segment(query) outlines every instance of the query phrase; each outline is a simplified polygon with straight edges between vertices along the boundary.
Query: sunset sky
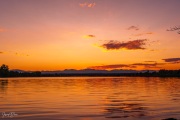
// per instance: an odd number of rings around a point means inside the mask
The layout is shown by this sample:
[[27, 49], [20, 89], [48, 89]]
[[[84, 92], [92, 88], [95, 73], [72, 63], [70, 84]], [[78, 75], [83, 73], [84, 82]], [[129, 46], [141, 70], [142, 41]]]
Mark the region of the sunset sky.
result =
[[180, 69], [180, 0], [0, 0], [0, 64], [7, 64], [11, 69], [34, 70], [52, 70], [75, 69], [84, 69], [88, 68], [97, 69], [133, 69], [137, 70], [150, 69], [154, 70], [165, 69]]

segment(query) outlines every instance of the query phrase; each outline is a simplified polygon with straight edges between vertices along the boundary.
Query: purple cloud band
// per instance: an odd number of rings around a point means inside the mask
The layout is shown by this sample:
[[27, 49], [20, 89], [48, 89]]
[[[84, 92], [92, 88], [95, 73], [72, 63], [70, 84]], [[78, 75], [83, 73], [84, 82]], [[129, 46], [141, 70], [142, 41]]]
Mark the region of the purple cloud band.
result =
[[164, 63], [158, 63], [154, 62], [156, 63], [141, 63], [127, 64], [116, 64], [108, 65], [96, 66], [92, 66], [88, 68], [95, 69], [116, 69], [129, 68], [129, 69], [134, 68], [138, 68], [136, 67], [141, 66], [145, 68], [162, 68], [159, 66], [166, 64]]
[[142, 46], [146, 44], [145, 41], [147, 41], [147, 39], [139, 39], [141, 40], [136, 40], [125, 42], [121, 42], [112, 40], [106, 43], [101, 46], [102, 47], [108, 50], [113, 50], [124, 49], [122, 48], [130, 50], [142, 49], [146, 49]]
[[172, 63], [180, 63], [180, 58], [167, 58], [165, 59], [161, 59], [164, 60], [165, 62]]

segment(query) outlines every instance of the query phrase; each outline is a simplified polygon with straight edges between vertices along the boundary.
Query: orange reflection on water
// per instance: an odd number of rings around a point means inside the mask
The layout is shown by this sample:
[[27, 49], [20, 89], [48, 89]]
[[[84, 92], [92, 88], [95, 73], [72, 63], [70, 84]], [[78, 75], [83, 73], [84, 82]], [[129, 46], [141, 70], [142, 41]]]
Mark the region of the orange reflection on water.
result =
[[68, 77], [66, 78], [15, 78], [5, 79], [1, 80], [0, 89], [1, 106], [0, 111], [10, 112], [12, 111], [18, 113], [17, 119], [35, 119], [39, 117], [41, 118], [50, 119], [62, 118], [63, 119], [79, 119], [83, 120], [88, 119], [94, 120], [95, 119], [114, 119], [112, 118], [137, 119], [139, 118], [144, 119], [163, 118], [169, 116], [176, 117], [180, 117], [178, 114], [180, 107], [179, 108], [180, 98], [180, 89], [179, 87], [180, 83], [178, 78], [154, 78], [132, 77]]

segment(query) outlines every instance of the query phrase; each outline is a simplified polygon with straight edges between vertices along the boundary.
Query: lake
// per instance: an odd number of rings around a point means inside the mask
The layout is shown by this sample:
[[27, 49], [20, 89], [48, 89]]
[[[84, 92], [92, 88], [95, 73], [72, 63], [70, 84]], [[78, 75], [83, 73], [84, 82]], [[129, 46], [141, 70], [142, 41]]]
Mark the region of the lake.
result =
[[120, 120], [159, 120], [167, 118], [173, 118], [180, 119], [180, 78], [169, 78], [147, 77], [52, 77], [42, 78], [0, 78], [0, 119], [25, 120]]

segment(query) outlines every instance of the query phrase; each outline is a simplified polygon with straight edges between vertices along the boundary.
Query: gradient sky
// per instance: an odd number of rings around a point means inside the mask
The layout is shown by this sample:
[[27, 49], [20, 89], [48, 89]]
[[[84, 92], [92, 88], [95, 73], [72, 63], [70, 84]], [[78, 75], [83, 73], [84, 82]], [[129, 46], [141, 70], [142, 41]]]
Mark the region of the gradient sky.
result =
[[143, 69], [180, 69], [180, 13], [180, 0], [0, 0], [0, 64], [7, 64], [12, 69], [35, 70], [52, 70], [75, 69], [84, 69], [88, 68], [99, 69], [134, 69], [138, 70]]

